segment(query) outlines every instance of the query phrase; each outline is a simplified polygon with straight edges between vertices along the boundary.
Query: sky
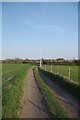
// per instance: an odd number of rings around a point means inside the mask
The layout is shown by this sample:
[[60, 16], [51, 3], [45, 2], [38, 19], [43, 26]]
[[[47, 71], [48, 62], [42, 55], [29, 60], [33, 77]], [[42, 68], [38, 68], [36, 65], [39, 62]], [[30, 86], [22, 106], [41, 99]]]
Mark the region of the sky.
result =
[[31, 3], [25, 2], [27, 3], [21, 2], [16, 2], [12, 3], [6, 2], [4, 3], [2, 3], [2, 59], [9, 58], [27, 58], [38, 59], [40, 58], [41, 50], [42, 48], [42, 58], [59, 58], [71, 59], [78, 58], [78, 4], [77, 2], [71, 3], [63, 3], [59, 2], [47, 3], [37, 3], [35, 2]]
[[0, 1], [0, 60], [2, 57], [2, 3]]
[[79, 0], [1, 0], [4, 2], [79, 2]]

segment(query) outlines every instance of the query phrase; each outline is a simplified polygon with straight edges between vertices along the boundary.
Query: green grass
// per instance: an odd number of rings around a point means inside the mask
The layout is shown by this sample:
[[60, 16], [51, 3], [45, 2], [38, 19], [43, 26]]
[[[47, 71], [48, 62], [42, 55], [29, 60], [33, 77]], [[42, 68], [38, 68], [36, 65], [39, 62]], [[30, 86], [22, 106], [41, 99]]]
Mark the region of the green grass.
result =
[[68, 92], [75, 96], [77, 99], [80, 99], [80, 84], [78, 84], [74, 83], [66, 78], [63, 77], [57, 74], [52, 73], [44, 70], [42, 69], [40, 69], [41, 72], [53, 82], [54, 82], [63, 88]]
[[69, 118], [70, 116], [71, 115], [67, 112], [66, 108], [63, 107], [58, 101], [55, 96], [52, 95], [51, 91], [48, 87], [44, 82], [40, 76], [37, 69], [34, 68], [34, 72], [35, 78], [40, 89], [45, 99], [48, 109], [51, 114], [51, 117], [56, 118]]
[[[69, 66], [70, 68], [70, 73], [71, 71], [70, 75], [70, 79], [76, 82], [79, 82], [78, 77], [78, 66], [71, 66], [57, 65], [52, 65], [52, 71], [53, 73], [57, 73], [68, 78], [69, 76]], [[46, 70], [50, 72], [51, 72], [51, 65], [46, 65]], [[42, 67], [45, 69], [45, 66]]]
[[22, 105], [21, 107], [20, 101], [23, 94], [23, 89], [25, 82], [28, 71], [32, 65], [22, 64], [3, 64], [2, 67], [2, 88], [3, 86], [2, 93], [3, 91], [2, 100], [2, 117], [5, 118], [17, 118], [20, 116], [20, 112]]

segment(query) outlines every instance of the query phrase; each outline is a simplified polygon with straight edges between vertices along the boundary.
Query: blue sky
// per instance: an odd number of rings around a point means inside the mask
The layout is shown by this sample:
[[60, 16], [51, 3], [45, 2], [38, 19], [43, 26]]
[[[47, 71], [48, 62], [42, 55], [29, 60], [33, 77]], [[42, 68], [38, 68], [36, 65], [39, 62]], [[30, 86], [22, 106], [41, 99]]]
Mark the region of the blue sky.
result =
[[19, 3], [13, 2], [15, 3], [3, 3], [2, 6], [2, 21], [3, 47], [3, 59], [8, 58], [17, 58], [15, 57], [24, 58], [33, 58], [35, 59], [40, 58], [40, 50], [42, 47], [42, 57], [45, 58], [56, 58], [63, 57], [66, 59], [70, 59], [77, 58], [78, 56], [78, 3]]
[[0, 1], [0, 60], [2, 57], [2, 5]]

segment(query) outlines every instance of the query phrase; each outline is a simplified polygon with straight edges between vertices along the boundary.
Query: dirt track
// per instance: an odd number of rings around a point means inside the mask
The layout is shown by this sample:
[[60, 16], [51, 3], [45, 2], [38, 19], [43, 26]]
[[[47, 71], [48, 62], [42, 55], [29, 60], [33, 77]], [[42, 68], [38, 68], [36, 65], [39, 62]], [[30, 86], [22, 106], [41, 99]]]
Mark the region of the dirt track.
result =
[[78, 118], [79, 113], [78, 112], [78, 108], [79, 108], [78, 104], [78, 100], [76, 100], [73, 96], [68, 93], [63, 89], [51, 81], [40, 71], [39, 72], [39, 73], [42, 78], [47, 85], [48, 85], [52, 92], [52, 94], [56, 96], [56, 97], [62, 105], [64, 105], [71, 115], [71, 118]]
[[25, 86], [23, 99], [22, 100], [23, 109], [21, 113], [21, 118], [49, 118], [49, 116], [45, 103], [43, 98], [41, 94], [39, 89], [38, 88], [34, 78], [33, 71], [32, 69], [31, 69], [28, 74], [28, 75]]

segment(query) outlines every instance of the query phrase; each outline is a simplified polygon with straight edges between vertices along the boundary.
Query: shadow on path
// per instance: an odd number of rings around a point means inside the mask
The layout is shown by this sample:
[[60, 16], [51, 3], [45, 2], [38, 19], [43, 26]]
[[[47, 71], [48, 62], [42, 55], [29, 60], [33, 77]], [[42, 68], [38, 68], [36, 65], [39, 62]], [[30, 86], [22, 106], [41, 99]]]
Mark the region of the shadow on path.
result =
[[28, 100], [30, 103], [40, 110], [46, 113], [45, 109], [42, 108], [37, 105], [30, 100]]

